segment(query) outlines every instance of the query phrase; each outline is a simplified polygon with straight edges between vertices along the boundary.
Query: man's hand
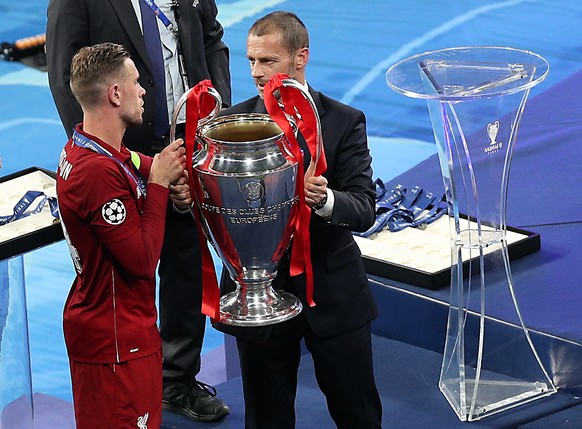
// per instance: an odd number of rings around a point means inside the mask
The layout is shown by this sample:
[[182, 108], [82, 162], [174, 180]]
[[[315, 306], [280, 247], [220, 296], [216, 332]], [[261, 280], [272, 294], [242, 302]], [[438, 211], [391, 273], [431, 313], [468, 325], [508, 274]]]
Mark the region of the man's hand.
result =
[[327, 188], [328, 180], [323, 176], [313, 176], [315, 169], [315, 164], [311, 162], [305, 174], [304, 179], [304, 186], [305, 200], [307, 205], [311, 207], [322, 202], [327, 195]]
[[177, 182], [183, 175], [186, 163], [185, 150], [182, 139], [177, 139], [166, 147], [160, 153], [155, 155], [152, 164], [150, 172], [149, 181], [151, 183], [156, 183], [168, 188], [173, 183]]
[[170, 199], [174, 205], [177, 210], [181, 212], [187, 211], [191, 205], [192, 201], [189, 188], [187, 171], [185, 169], [183, 176], [174, 183], [170, 185]]

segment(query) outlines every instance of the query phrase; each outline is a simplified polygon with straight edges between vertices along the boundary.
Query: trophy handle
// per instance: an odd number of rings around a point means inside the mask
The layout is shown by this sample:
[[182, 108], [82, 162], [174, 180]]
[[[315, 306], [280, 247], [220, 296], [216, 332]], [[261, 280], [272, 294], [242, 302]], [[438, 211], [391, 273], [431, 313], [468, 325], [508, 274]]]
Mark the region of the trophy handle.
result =
[[[315, 103], [310, 93], [301, 86], [298, 81], [290, 78], [286, 78], [281, 81], [284, 87], [291, 87], [297, 89], [304, 97], [309, 103], [314, 113], [316, 121], [316, 148], [315, 159], [311, 161], [317, 166], [321, 154], [323, 149], [323, 143], [320, 120]], [[280, 102], [280, 93], [278, 98]]]
[[[208, 94], [213, 97], [215, 101], [215, 105], [211, 112], [205, 117], [199, 119], [197, 126], [205, 125], [216, 117], [222, 105], [222, 100], [220, 95], [218, 91], [212, 87], [207, 87]], [[177, 120], [182, 107], [186, 102], [191, 91], [197, 87], [194, 87], [187, 90], [180, 98], [173, 113], [172, 118], [170, 129], [170, 142], [173, 142], [175, 139], [176, 127]]]

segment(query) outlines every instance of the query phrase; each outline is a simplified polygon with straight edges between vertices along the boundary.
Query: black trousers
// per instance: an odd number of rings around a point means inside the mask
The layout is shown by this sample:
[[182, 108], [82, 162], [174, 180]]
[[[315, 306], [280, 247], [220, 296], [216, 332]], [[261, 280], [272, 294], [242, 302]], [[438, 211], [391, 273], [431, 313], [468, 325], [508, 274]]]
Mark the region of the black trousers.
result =
[[200, 370], [200, 358], [206, 321], [206, 316], [201, 313], [202, 288], [201, 269], [201, 255], [195, 221], [189, 213], [184, 214], [176, 213], [170, 204], [168, 208], [164, 241], [158, 272], [160, 277], [159, 305], [160, 319], [160, 332], [163, 344], [163, 372], [164, 384], [178, 382], [186, 384], [192, 382]]
[[293, 319], [275, 326], [269, 339], [263, 343], [253, 343], [237, 339], [241, 367], [245, 405], [245, 429], [295, 429], [295, 401], [297, 386], [297, 375], [301, 354], [301, 339], [305, 338], [305, 343], [313, 358], [317, 382], [326, 399], [329, 412], [339, 429], [381, 429], [382, 406], [375, 382], [373, 368], [370, 325], [330, 338], [318, 338], [314, 336], [301, 314]]

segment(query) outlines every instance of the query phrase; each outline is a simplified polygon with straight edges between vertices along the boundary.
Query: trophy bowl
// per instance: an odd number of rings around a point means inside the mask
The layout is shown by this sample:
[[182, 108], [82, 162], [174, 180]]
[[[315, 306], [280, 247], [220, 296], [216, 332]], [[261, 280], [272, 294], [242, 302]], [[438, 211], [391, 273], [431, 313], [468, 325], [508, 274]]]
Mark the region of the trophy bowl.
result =
[[294, 229], [294, 219], [298, 211], [297, 171], [299, 165], [288, 154], [286, 137], [280, 127], [266, 114], [235, 114], [215, 118], [200, 125], [197, 134], [197, 143], [201, 149], [193, 157], [193, 171], [203, 192], [194, 192], [196, 207], [199, 211], [207, 237], [222, 260], [224, 267], [236, 284], [236, 290], [220, 297], [220, 322], [228, 325], [239, 326], [259, 326], [277, 323], [290, 319], [300, 313], [303, 304], [289, 292], [277, 291], [271, 285], [276, 275], [279, 262], [289, 245]]

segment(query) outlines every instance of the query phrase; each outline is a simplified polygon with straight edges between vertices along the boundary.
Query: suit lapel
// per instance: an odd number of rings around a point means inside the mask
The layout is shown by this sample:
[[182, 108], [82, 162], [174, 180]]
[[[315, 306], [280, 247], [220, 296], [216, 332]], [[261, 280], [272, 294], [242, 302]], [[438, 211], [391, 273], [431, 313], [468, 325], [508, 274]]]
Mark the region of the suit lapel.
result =
[[[197, 7], [193, 6], [192, 0], [178, 0], [178, 10], [181, 18], [177, 22], [179, 40], [185, 59], [205, 58], [205, 55], [197, 55], [195, 50], [199, 49], [197, 45], [193, 45], [193, 41], [204, 40], [204, 34], [202, 34], [200, 19], [194, 15], [198, 13]], [[207, 75], [206, 64], [193, 64], [191, 60], [184, 63], [190, 86], [196, 85], [199, 78], [194, 78], [201, 75], [200, 69], [203, 70], [202, 75]]]
[[178, 0], [178, 11], [180, 15], [180, 18], [177, 22], [179, 37], [182, 48], [184, 52], [190, 52], [192, 48], [191, 40], [198, 40], [199, 35], [190, 33], [194, 31], [191, 27], [190, 23], [195, 21], [190, 18], [190, 14], [197, 13], [196, 9], [191, 6], [191, 0]]
[[253, 113], [262, 113], [267, 114], [267, 111], [265, 106], [264, 101], [261, 97], [257, 96], [256, 98], [256, 102], [254, 106], [251, 111]]
[[118, 19], [125, 30], [130, 41], [138, 54], [149, 69], [151, 74], [150, 61], [147, 52], [141, 29], [133, 7], [130, 0], [109, 0], [110, 3], [116, 14]]
[[316, 106], [318, 114], [320, 117], [324, 115], [325, 114], [325, 110], [321, 102], [320, 95], [319, 97], [319, 92], [315, 91], [312, 87], [308, 86], [308, 89], [311, 96]]

